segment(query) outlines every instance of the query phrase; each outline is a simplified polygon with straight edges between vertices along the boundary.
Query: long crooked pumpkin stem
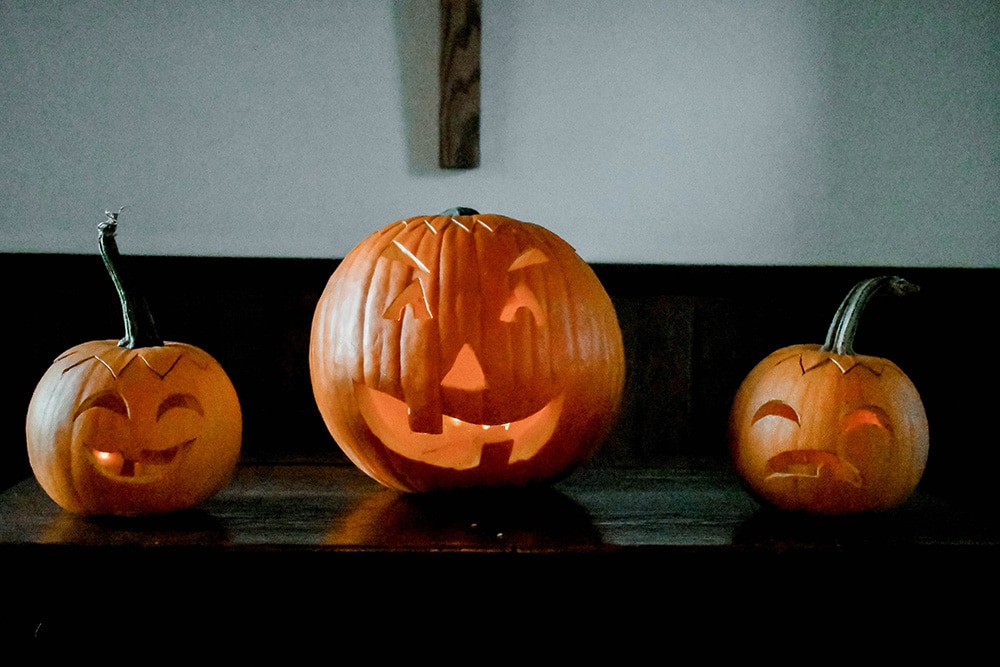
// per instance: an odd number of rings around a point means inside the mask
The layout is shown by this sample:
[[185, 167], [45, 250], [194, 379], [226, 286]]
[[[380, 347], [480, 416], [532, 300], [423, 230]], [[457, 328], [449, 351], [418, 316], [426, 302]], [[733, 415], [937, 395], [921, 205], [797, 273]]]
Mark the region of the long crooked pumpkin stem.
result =
[[115, 237], [119, 216], [124, 207], [115, 212], [105, 211], [106, 219], [98, 224], [101, 256], [107, 270], [116, 288], [122, 308], [125, 330], [125, 336], [119, 341], [118, 346], [127, 349], [162, 346], [164, 342], [159, 335], [145, 299], [135, 291], [132, 285], [127, 280], [122, 268], [122, 260]]
[[861, 314], [873, 296], [883, 290], [887, 289], [900, 296], [912, 292], [918, 291], [919, 287], [898, 276], [881, 276], [864, 280], [856, 284], [842, 301], [831, 323], [822, 351], [843, 355], [854, 355], [853, 345]]

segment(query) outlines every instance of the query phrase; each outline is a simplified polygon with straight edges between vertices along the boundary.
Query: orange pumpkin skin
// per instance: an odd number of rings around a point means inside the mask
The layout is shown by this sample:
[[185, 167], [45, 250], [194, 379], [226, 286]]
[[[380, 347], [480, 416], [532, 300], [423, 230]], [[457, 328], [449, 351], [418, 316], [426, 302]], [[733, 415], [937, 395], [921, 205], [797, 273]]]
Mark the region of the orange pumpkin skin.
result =
[[242, 428], [241, 412], [235, 389], [218, 362], [199, 348], [182, 343], [166, 342], [161, 346], [127, 349], [110, 340], [83, 343], [62, 354], [42, 377], [30, 401], [26, 423], [29, 462], [40, 485], [55, 502], [68, 511], [86, 515], [112, 514], [134, 516], [169, 512], [196, 507], [227, 484], [239, 458]]
[[771, 354], [753, 369], [738, 390], [731, 414], [730, 443], [734, 466], [754, 496], [767, 504], [790, 510], [801, 510], [827, 514], [844, 514], [888, 509], [903, 503], [915, 489], [925, 469], [929, 449], [928, 422], [919, 394], [909, 378], [890, 360], [860, 355], [846, 356], [820, 351], [820, 345], [789, 346]]
[[782, 509], [827, 514], [849, 514], [890, 509], [904, 502], [914, 491], [924, 472], [929, 452], [929, 431], [925, 410], [915, 385], [895, 363], [878, 357], [855, 354], [851, 346], [858, 315], [873, 292], [893, 280], [899, 293], [917, 289], [899, 278], [882, 278], [858, 283], [833, 321], [826, 345], [797, 345], [775, 350], [750, 371], [736, 393], [729, 419], [729, 448], [734, 467], [748, 491], [762, 503]]
[[338, 445], [361, 470], [388, 487], [410, 492], [469, 487], [513, 486], [549, 481], [566, 474], [591, 456], [611, 426], [620, 404], [624, 380], [624, 355], [621, 334], [612, 302], [589, 266], [561, 238], [541, 226], [459, 208], [454, 215], [426, 216], [396, 222], [371, 235], [350, 252], [332, 275], [317, 305], [312, 327], [309, 362], [315, 399], [327, 426]]

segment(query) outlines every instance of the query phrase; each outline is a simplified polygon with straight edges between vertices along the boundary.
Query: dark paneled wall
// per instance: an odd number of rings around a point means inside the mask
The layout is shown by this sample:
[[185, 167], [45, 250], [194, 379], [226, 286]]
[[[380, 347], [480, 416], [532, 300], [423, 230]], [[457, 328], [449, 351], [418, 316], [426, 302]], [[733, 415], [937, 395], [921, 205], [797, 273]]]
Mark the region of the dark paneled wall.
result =
[[[994, 430], [986, 426], [999, 393], [991, 381], [1000, 370], [991, 342], [993, 307], [1000, 271], [985, 269], [899, 269], [852, 267], [727, 267], [606, 264], [593, 267], [615, 302], [625, 341], [628, 366], [625, 401], [617, 425], [594, 460], [593, 465], [653, 465], [679, 456], [726, 456], [725, 434], [729, 403], [741, 379], [764, 355], [784, 345], [823, 341], [828, 323], [841, 299], [858, 279], [895, 272], [922, 286], [919, 293], [902, 298], [878, 298], [865, 313], [856, 343], [857, 352], [891, 358], [907, 372], [922, 394], [931, 424], [931, 454], [924, 485], [960, 497], [996, 503], [989, 491], [1000, 456]], [[163, 338], [197, 344], [217, 358], [231, 376], [244, 408], [244, 460], [347, 463], [326, 431], [312, 400], [307, 363], [308, 338], [313, 308], [337, 261], [302, 259], [140, 257], [127, 259], [145, 292]], [[13, 368], [1, 424], [4, 445], [0, 453], [0, 489], [30, 474], [24, 449], [23, 417], [35, 384], [56, 355], [82, 341], [122, 336], [121, 309], [98, 256], [14, 254], [1, 258], [9, 314], [2, 329], [8, 362]]]

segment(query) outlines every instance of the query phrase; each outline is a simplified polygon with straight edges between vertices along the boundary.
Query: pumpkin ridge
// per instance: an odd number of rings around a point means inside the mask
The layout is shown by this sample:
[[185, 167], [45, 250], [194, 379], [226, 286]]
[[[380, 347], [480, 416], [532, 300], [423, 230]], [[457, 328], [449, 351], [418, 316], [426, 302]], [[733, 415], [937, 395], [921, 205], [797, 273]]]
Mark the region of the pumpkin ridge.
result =
[[[347, 269], [364, 271], [362, 278], [363, 284], [369, 286], [364, 290], [362, 307], [367, 316], [363, 318], [361, 335], [365, 345], [377, 346], [381, 352], [377, 355], [361, 355], [353, 372], [357, 373], [368, 382], [373, 382], [375, 386], [381, 386], [384, 380], [392, 379], [397, 385], [401, 372], [399, 355], [373, 332], [380, 327], [379, 320], [385, 307], [382, 296], [389, 293], [391, 286], [394, 282], [394, 272], [382, 269], [382, 262], [387, 260], [386, 252], [397, 240], [399, 236], [411, 229], [406, 220], [388, 226], [382, 231], [380, 243], [374, 244], [363, 243], [340, 264]], [[334, 335], [338, 334], [335, 320], [340, 304], [332, 303], [321, 319], [321, 326], [332, 329]], [[379, 282], [374, 282], [376, 275]], [[401, 322], [393, 326], [401, 326]]]

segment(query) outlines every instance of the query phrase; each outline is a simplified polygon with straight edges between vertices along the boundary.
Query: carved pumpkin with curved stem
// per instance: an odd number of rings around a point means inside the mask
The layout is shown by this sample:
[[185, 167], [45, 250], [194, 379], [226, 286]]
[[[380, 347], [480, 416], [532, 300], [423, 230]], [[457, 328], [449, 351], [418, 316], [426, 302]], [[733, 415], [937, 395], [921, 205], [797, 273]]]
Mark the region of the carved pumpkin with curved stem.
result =
[[925, 468], [929, 445], [927, 418], [917, 390], [902, 370], [888, 359], [854, 353], [853, 344], [860, 314], [872, 296], [884, 288], [900, 294], [917, 289], [902, 278], [885, 276], [859, 282], [844, 299], [832, 322], [824, 345], [794, 345], [776, 351], [766, 357], [748, 374], [737, 392], [730, 415], [729, 439], [733, 463], [748, 490], [763, 503], [783, 509], [828, 514], [844, 514], [888, 509], [905, 502], [917, 485]]
[[198, 347], [182, 343], [165, 342], [159, 337], [147, 306], [125, 282], [115, 238], [118, 214], [112, 212], [100, 226], [101, 254], [121, 298], [126, 334], [121, 340], [92, 341], [73, 347], [55, 360], [37, 385], [28, 408], [26, 428], [29, 461], [36, 478], [51, 498], [66, 510], [82, 514], [147, 515], [191, 508], [213, 495], [228, 481], [240, 456], [242, 421], [236, 390], [217, 361]]
[[317, 406], [337, 443], [360, 468], [387, 486], [406, 491], [525, 484], [550, 480], [569, 471], [593, 454], [617, 413], [624, 381], [624, 357], [621, 335], [612, 303], [589, 266], [562, 239], [544, 228], [498, 215], [482, 215], [470, 209], [454, 209], [439, 216], [425, 216], [399, 221], [370, 236], [351, 251], [333, 274], [317, 306], [311, 335], [310, 368]]

